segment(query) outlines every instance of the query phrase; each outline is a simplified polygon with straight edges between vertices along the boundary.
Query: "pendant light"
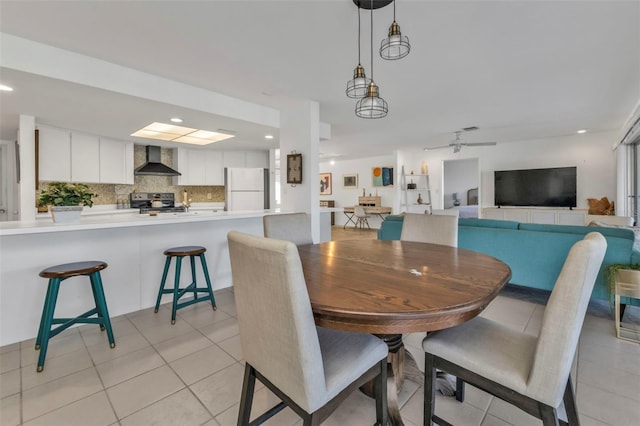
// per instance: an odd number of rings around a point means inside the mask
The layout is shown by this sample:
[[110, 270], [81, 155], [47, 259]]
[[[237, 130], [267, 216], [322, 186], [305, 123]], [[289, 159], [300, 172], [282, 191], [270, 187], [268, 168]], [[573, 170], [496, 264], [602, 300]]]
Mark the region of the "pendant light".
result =
[[360, 37], [361, 32], [360, 27], [360, 7], [357, 8], [358, 14], [358, 64], [354, 71], [353, 79], [348, 81], [346, 92], [346, 95], [350, 98], [358, 99], [363, 97], [366, 95], [368, 86], [371, 81], [370, 79], [366, 78], [365, 71], [361, 64]]
[[371, 0], [371, 35], [370, 39], [371, 67], [371, 80], [368, 85], [366, 95], [357, 102], [355, 110], [357, 116], [362, 118], [373, 119], [385, 117], [388, 113], [388, 105], [386, 101], [379, 96], [379, 90], [373, 79], [373, 0]]
[[411, 48], [408, 37], [401, 35], [400, 26], [396, 23], [395, 0], [393, 2], [394, 14], [394, 18], [393, 22], [389, 28], [388, 37], [382, 40], [379, 52], [382, 58], [388, 60], [396, 60], [404, 57], [408, 55]]

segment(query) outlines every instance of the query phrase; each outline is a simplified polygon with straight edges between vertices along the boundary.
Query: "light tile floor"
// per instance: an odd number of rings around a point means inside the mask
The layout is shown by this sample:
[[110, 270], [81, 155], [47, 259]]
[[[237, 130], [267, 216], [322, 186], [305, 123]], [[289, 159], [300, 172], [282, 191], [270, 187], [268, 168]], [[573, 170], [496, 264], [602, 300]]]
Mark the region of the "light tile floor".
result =
[[[44, 371], [36, 374], [34, 340], [29, 340], [0, 348], [0, 426], [26, 425], [64, 426], [75, 425], [204, 425], [211, 426], [236, 424], [243, 373], [243, 364], [232, 290], [226, 289], [215, 292], [219, 310], [213, 311], [206, 302], [179, 310], [176, 325], [170, 325], [170, 308], [164, 304], [156, 315], [151, 308], [112, 319], [117, 346], [110, 349], [105, 335], [95, 326], [88, 325], [68, 330], [51, 340]], [[640, 344], [618, 340], [606, 306], [591, 306], [584, 324], [577, 361], [577, 397], [582, 425], [640, 425]], [[542, 423], [523, 412], [469, 386], [466, 401], [461, 404], [448, 397], [438, 397], [437, 413], [456, 425], [538, 425]], [[483, 315], [533, 334], [539, 329], [545, 295], [507, 289], [488, 308]], [[324, 424], [332, 426], [371, 425], [375, 420], [374, 402], [357, 391], [350, 396]], [[406, 425], [422, 425], [422, 387], [407, 381], [401, 399], [406, 401], [401, 411]], [[254, 412], [275, 405], [276, 397], [259, 384], [254, 401]], [[288, 408], [269, 421], [268, 425], [299, 425], [301, 420]], [[628, 315], [637, 317], [639, 312], [631, 310]]]

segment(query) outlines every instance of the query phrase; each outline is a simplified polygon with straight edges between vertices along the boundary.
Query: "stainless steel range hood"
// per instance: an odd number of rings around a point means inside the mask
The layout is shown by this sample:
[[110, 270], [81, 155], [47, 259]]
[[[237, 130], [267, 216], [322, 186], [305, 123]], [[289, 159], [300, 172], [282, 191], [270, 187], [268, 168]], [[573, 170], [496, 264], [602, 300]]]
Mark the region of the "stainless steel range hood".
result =
[[148, 145], [146, 148], [146, 162], [142, 165], [134, 170], [134, 175], [146, 175], [169, 176], [179, 176], [182, 174], [161, 163], [161, 147]]

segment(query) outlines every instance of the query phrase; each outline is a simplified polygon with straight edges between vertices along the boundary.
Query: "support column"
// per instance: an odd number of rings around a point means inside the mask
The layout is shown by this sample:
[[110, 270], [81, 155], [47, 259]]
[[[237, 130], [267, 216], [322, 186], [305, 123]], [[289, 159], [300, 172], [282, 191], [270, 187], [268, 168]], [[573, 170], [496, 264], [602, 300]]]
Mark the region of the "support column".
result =
[[[319, 184], [319, 142], [320, 138], [319, 131], [320, 124], [319, 119], [319, 104], [313, 100], [290, 101], [287, 106], [281, 110], [280, 121], [280, 136], [281, 180], [282, 196], [281, 211], [289, 211], [306, 212], [311, 215], [312, 234], [314, 242], [320, 242]], [[302, 154], [302, 183], [294, 186], [286, 183], [286, 156], [294, 151]]]

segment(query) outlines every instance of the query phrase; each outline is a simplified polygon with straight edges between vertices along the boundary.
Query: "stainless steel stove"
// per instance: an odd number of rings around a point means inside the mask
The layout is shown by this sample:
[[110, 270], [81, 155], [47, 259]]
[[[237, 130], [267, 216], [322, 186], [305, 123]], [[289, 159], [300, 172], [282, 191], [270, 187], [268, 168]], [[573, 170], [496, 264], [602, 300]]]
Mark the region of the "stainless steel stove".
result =
[[186, 212], [185, 207], [181, 205], [177, 206], [175, 204], [175, 197], [174, 193], [138, 193], [130, 193], [130, 204], [131, 208], [140, 208], [140, 214], [147, 214], [151, 212], [166, 213]]

